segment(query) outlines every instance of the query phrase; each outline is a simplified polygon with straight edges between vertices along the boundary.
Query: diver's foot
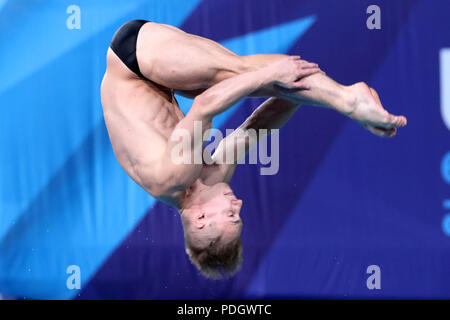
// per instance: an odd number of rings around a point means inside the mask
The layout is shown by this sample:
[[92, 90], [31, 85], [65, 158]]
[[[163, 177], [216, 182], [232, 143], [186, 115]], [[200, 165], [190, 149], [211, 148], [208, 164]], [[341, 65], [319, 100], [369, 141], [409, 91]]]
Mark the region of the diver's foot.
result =
[[350, 112], [347, 115], [358, 122], [369, 131], [376, 135], [384, 137], [393, 137], [396, 133], [397, 128], [404, 127], [407, 123], [407, 119], [403, 116], [395, 116], [388, 113], [383, 107], [377, 93], [374, 89], [368, 87], [366, 83], [360, 82], [348, 87], [349, 92], [352, 97]]

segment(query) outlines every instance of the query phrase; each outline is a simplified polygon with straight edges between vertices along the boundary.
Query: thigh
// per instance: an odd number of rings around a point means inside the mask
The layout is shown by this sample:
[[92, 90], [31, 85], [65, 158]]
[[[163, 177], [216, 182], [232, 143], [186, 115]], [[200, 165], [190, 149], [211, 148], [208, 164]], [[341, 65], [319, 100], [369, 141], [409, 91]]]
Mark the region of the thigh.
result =
[[149, 79], [169, 88], [180, 90], [195, 90], [209, 87], [220, 81], [232, 76], [246, 71], [245, 59], [237, 55], [220, 44], [209, 39], [186, 33], [179, 29], [171, 26], [154, 23], [147, 23], [140, 30], [137, 43], [137, 57], [140, 69], [143, 75]]

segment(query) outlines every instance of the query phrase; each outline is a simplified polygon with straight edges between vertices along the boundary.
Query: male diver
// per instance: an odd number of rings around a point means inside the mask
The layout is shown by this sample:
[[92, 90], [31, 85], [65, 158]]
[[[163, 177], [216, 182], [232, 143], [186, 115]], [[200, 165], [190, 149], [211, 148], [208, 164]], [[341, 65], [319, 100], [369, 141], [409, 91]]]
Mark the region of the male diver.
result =
[[[379, 136], [390, 137], [395, 135], [397, 129], [406, 125], [406, 117], [390, 115], [383, 107], [375, 90], [360, 82], [350, 86], [341, 85], [325, 75], [316, 64], [302, 60], [297, 56], [270, 54], [239, 56], [214, 41], [184, 32], [172, 26], [140, 20], [133, 20], [123, 25], [115, 34], [107, 53], [107, 68], [101, 85], [101, 94], [104, 117], [114, 152], [120, 164], [130, 177], [155, 198], [177, 208], [180, 213], [184, 229], [186, 250], [191, 260], [205, 276], [214, 278], [226, 274], [231, 275], [237, 271], [242, 259], [242, 248], [240, 236], [242, 225], [240, 214], [242, 200], [237, 199], [228, 184], [234, 172], [238, 158], [245, 155], [237, 155], [234, 163], [224, 163], [223, 158], [227, 148], [237, 148], [243, 145], [246, 152], [258, 142], [245, 134], [250, 129], [277, 129], [282, 127], [302, 103], [329, 107], [358, 122], [369, 131]], [[179, 141], [178, 131], [188, 132], [194, 140], [194, 127], [196, 123], [201, 125], [202, 133], [211, 128], [213, 117], [222, 113], [245, 96], [271, 96], [234, 133], [223, 140], [207, 163], [175, 163], [172, 158], [173, 150]], [[191, 108], [185, 116], [179, 108], [173, 92], [195, 98]], [[204, 148], [204, 144], [191, 141], [194, 153]]]

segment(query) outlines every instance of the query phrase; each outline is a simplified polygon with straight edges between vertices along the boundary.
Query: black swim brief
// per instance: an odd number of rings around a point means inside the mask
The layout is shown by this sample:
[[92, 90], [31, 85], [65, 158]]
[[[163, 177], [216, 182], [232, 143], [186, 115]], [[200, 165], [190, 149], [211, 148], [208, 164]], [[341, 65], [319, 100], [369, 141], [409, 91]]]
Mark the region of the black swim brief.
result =
[[136, 52], [136, 46], [138, 34], [141, 27], [149, 21], [143, 20], [133, 20], [126, 23], [119, 28], [114, 35], [110, 45], [110, 47], [114, 52], [128, 68], [140, 77], [145, 79], [140, 70], [137, 59]]

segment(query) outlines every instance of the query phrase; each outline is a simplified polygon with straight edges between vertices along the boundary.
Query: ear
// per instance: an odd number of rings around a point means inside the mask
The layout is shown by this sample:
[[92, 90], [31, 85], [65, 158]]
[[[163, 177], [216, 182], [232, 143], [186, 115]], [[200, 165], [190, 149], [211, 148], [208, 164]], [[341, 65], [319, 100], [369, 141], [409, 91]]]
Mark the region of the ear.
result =
[[197, 213], [196, 213], [194, 217], [194, 224], [196, 228], [201, 229], [206, 225], [206, 216], [205, 212], [201, 211]]

